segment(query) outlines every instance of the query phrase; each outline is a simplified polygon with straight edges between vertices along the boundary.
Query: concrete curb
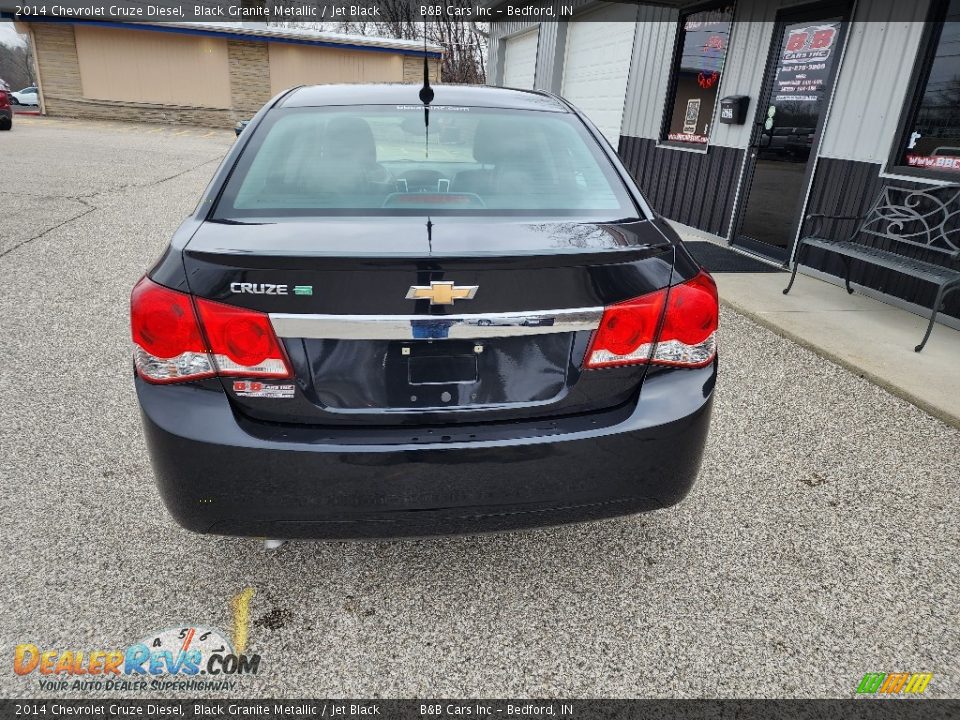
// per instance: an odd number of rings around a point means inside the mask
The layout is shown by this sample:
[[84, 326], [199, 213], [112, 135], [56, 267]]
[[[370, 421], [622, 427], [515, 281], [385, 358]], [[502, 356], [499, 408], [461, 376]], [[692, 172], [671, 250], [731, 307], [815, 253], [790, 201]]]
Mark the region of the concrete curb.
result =
[[762, 314], [753, 311], [737, 303], [720, 297], [721, 304], [735, 311], [761, 326], [803, 347], [884, 389], [891, 394], [908, 402], [947, 425], [960, 429], [960, 416], [952, 414], [932, 405], [906, 390], [893, 384], [881, 377], [852, 363], [797, 334], [785, 329]]

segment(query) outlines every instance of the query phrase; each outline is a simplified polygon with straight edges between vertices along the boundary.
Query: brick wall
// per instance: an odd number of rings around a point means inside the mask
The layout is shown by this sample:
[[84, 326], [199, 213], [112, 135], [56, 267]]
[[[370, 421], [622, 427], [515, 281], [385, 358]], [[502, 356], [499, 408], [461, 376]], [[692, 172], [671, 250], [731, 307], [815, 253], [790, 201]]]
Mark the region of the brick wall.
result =
[[223, 128], [235, 126], [234, 115], [231, 110], [210, 108], [165, 106], [141, 103], [81, 99], [76, 100], [57, 99], [53, 102], [47, 101], [46, 106], [47, 115], [54, 116], [87, 119], [110, 120], [165, 124], [176, 124]]
[[[232, 109], [223, 109], [116, 101], [84, 99], [73, 25], [57, 23], [32, 23], [46, 113], [52, 116], [225, 127], [233, 127], [238, 121], [251, 118], [271, 97], [268, 44], [261, 41], [227, 41]], [[403, 82], [422, 83], [422, 58], [403, 56]], [[438, 60], [430, 59], [432, 81], [439, 82], [440, 65]]]
[[[423, 82], [423, 59], [420, 57], [405, 55], [403, 58], [403, 82], [419, 84]], [[430, 59], [429, 62], [431, 82], [440, 83], [440, 62], [436, 59]]]
[[266, 42], [252, 42], [228, 41], [228, 51], [230, 71], [230, 80], [234, 122], [249, 119], [271, 98], [271, 90], [268, 46]]
[[38, 23], [32, 25], [39, 62], [40, 78], [47, 110], [51, 114], [57, 114], [58, 101], [62, 99], [74, 100], [82, 97], [81, 81], [73, 26], [50, 23]]

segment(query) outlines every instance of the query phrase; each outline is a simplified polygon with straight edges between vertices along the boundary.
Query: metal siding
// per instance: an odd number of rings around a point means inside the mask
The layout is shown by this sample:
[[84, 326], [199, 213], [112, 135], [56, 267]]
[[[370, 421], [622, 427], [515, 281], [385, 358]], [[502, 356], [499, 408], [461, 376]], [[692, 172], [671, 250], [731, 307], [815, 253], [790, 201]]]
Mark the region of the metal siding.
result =
[[677, 151], [657, 146], [656, 141], [648, 138], [621, 137], [619, 154], [653, 208], [667, 217], [721, 236], [727, 235], [735, 190], [735, 186], [744, 154], [742, 150], [735, 148], [711, 147], [707, 153]]
[[504, 49], [504, 44], [502, 38], [498, 36], [495, 31], [497, 26], [491, 24], [487, 40], [487, 52], [486, 81], [488, 85], [495, 86], [502, 86]]
[[929, 8], [929, 0], [920, 0], [909, 6], [912, 20], [901, 20], [908, 5], [898, 0], [861, 0], [856, 10], [844, 59], [837, 81], [837, 89], [820, 149], [819, 156], [885, 164], [893, 144], [923, 32], [923, 21]]
[[633, 55], [626, 93], [623, 122], [621, 131], [623, 135], [644, 138], [656, 138], [659, 134], [663, 116], [663, 108], [679, 17], [679, 12], [674, 9], [655, 6], [640, 6], [638, 14], [638, 23], [634, 40]]
[[743, 125], [728, 125], [714, 122], [710, 137], [710, 144], [744, 149], [748, 146], [752, 129], [752, 121], [757, 108], [757, 100], [763, 81], [763, 77], [772, 39], [778, 5], [787, 4], [758, 0], [739, 0], [735, 7], [734, 18], [724, 70], [719, 89], [719, 97], [734, 95], [745, 95], [751, 98], [746, 121]]
[[540, 37], [537, 54], [537, 62], [534, 89], [551, 91], [555, 89], [555, 77], [557, 38], [559, 23], [555, 22], [540, 23]]
[[[628, 83], [623, 133], [628, 136], [658, 139], [662, 126], [674, 47], [676, 40], [680, 13], [676, 9], [641, 5], [638, 28], [634, 43], [633, 63]], [[748, 113], [755, 112], [756, 95], [760, 86], [773, 29], [777, 7], [764, 0], [739, 0], [736, 5], [727, 59], [718, 93], [722, 96], [737, 94], [748, 95], [754, 100]], [[724, 125], [714, 123], [709, 144], [746, 149], [750, 133], [750, 125]]]
[[[641, 8], [641, 22], [634, 43], [633, 64], [628, 82], [621, 152], [624, 162], [654, 207], [665, 216], [721, 236], [727, 236], [744, 156], [752, 126], [751, 122], [739, 126], [714, 123], [707, 152], [693, 152], [658, 146], [679, 19], [677, 10], [646, 6]], [[728, 54], [718, 96], [742, 94], [753, 98], [748, 118], [755, 112], [757, 94], [761, 86], [778, 4], [771, 4], [765, 0], [738, 0], [736, 7]]]

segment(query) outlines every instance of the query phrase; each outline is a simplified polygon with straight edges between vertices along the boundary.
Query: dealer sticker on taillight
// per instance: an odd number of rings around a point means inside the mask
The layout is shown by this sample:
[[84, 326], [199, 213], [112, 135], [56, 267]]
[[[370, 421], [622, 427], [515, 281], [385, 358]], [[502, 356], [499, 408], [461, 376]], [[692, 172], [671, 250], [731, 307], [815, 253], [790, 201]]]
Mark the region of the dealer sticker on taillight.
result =
[[275, 399], [290, 398], [294, 397], [295, 387], [293, 384], [282, 384], [268, 383], [260, 381], [233, 381], [232, 385], [235, 395], [242, 397], [271, 398]]

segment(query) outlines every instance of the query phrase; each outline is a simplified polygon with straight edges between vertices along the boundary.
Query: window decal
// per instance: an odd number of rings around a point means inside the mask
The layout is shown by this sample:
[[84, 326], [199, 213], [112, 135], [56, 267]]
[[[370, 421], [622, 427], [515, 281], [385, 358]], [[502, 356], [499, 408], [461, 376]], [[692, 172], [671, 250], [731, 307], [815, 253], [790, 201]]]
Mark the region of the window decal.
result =
[[733, 7], [724, 5], [711, 9], [694, 12], [681, 16], [677, 55], [672, 68], [672, 95], [668, 98], [665, 137], [667, 141], [703, 145], [708, 142], [711, 122], [717, 102], [717, 96], [726, 58], [733, 13]]
[[911, 168], [927, 170], [947, 176], [960, 175], [960, 54], [956, 51], [960, 43], [960, 0], [944, 3], [942, 19], [936, 26], [933, 37], [932, 59], [924, 70], [920, 80], [921, 93], [917, 104], [909, 110], [910, 115], [898, 153], [898, 164]]

